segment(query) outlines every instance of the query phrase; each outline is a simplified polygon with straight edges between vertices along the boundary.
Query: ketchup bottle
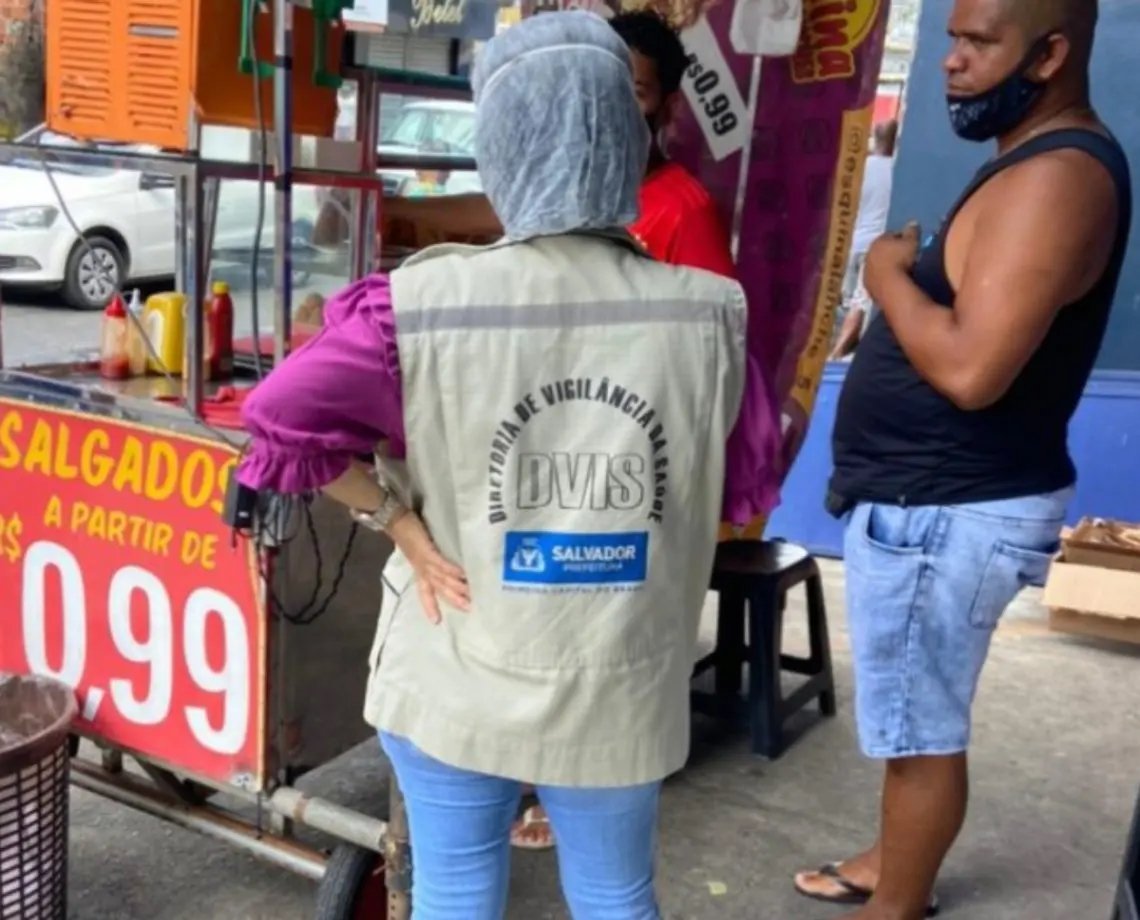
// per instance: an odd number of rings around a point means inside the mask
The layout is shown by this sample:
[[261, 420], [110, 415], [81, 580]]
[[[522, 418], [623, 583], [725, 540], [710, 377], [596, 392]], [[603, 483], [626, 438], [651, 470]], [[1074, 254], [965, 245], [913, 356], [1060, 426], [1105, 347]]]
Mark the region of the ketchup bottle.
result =
[[113, 380], [128, 379], [131, 375], [128, 342], [127, 310], [122, 298], [116, 293], [104, 312], [102, 322], [99, 371], [102, 377]]
[[234, 319], [234, 307], [229, 291], [229, 286], [224, 282], [214, 282], [212, 290], [213, 297], [207, 307], [206, 319], [210, 349], [208, 357], [209, 375], [210, 380], [226, 380], [232, 377], [234, 365], [234, 348], [233, 341]]

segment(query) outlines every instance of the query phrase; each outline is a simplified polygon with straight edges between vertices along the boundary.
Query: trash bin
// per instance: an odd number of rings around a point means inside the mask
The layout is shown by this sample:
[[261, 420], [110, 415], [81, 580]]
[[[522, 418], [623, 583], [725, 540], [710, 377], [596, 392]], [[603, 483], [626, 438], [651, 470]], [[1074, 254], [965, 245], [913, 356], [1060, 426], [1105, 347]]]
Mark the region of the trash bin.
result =
[[78, 712], [73, 692], [66, 685], [41, 677], [0, 674], [0, 920], [62, 920], [66, 915], [68, 826], [69, 730]]

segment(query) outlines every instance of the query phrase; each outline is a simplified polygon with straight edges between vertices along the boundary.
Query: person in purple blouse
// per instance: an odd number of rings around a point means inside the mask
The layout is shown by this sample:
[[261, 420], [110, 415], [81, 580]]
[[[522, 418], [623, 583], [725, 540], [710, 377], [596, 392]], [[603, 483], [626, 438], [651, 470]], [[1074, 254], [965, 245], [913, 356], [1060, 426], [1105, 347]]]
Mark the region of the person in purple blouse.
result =
[[[416, 920], [495, 920], [505, 910], [510, 833], [524, 783], [536, 786], [558, 841], [563, 888], [575, 920], [660, 918], [653, 887], [655, 825], [661, 780], [682, 767], [689, 749], [688, 678], [720, 520], [743, 525], [775, 507], [779, 418], [756, 362], [744, 349], [745, 307], [739, 284], [708, 273], [657, 264], [621, 229], [633, 221], [648, 151], [648, 132], [635, 99], [628, 51], [603, 20], [577, 12], [542, 15], [506, 31], [484, 48], [475, 67], [476, 146], [481, 178], [506, 234], [502, 245], [424, 251], [390, 277], [374, 274], [327, 302], [323, 330], [270, 375], [247, 400], [242, 413], [252, 440], [237, 477], [251, 488], [287, 493], [323, 491], [392, 539], [366, 709], [407, 801], [412, 840]], [[385, 443], [379, 474], [358, 460]]]

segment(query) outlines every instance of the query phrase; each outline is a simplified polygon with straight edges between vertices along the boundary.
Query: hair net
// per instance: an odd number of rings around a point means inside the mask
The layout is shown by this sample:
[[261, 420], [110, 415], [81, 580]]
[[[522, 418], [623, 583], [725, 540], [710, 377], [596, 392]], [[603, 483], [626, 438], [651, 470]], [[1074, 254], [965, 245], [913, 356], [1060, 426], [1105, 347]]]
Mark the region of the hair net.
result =
[[602, 18], [583, 11], [541, 14], [502, 33], [484, 47], [475, 65], [472, 81], [476, 100], [475, 152], [483, 187], [510, 239], [519, 240], [583, 229], [609, 229], [629, 225], [638, 215], [638, 190], [644, 176], [649, 146], [649, 130], [635, 98], [629, 55], [623, 41]]

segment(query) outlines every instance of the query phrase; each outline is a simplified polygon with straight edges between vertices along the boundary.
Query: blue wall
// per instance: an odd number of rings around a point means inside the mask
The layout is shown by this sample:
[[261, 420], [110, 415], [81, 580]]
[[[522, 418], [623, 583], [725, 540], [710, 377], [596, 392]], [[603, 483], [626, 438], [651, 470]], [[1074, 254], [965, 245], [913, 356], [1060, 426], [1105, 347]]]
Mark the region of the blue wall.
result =
[[[918, 220], [925, 231], [933, 232], [973, 174], [993, 152], [992, 145], [968, 143], [957, 138], [950, 129], [944, 102], [945, 88], [942, 60], [949, 47], [946, 27], [953, 0], [923, 0], [916, 53], [908, 86], [898, 160], [896, 167], [891, 216], [892, 226], [900, 227], [910, 220]], [[1140, 371], [1140, 107], [1137, 63], [1140, 59], [1140, 0], [1100, 0], [1101, 16], [1092, 76], [1094, 102], [1101, 116], [1118, 137], [1133, 162], [1135, 203], [1131, 246], [1112, 319], [1098, 365], [1103, 369]]]
[[[1101, 0], [1101, 21], [1093, 73], [1094, 103], [1132, 158], [1137, 197], [1131, 249], [1108, 333], [1095, 373], [1071, 427], [1070, 445], [1079, 473], [1078, 493], [1070, 516], [1099, 515], [1140, 522], [1140, 369], [1140, 109], [1136, 62], [1140, 39], [1140, 0]], [[920, 21], [917, 52], [908, 88], [892, 208], [892, 223], [895, 227], [917, 218], [925, 230], [933, 231], [975, 171], [992, 152], [992, 148], [960, 141], [951, 132], [946, 115], [941, 61], [949, 45], [945, 30], [953, 0], [925, 0]], [[831, 365], [826, 370], [808, 438], [785, 487], [783, 504], [773, 517], [768, 533], [800, 542], [823, 556], [841, 554], [841, 526], [822, 509], [831, 466], [830, 437], [846, 365]]]
[[[1079, 471], [1077, 494], [1070, 512], [1070, 524], [1087, 514], [1140, 522], [1140, 375], [1133, 372], [1098, 372], [1091, 381], [1070, 429], [1070, 447]], [[832, 364], [826, 369], [809, 434], [785, 487], [783, 505], [774, 513], [768, 532], [797, 542], [824, 556], [841, 556], [842, 530], [838, 522], [823, 510], [827, 482], [831, 472], [830, 436], [835, 419], [836, 404], [846, 371], [845, 364]]]

